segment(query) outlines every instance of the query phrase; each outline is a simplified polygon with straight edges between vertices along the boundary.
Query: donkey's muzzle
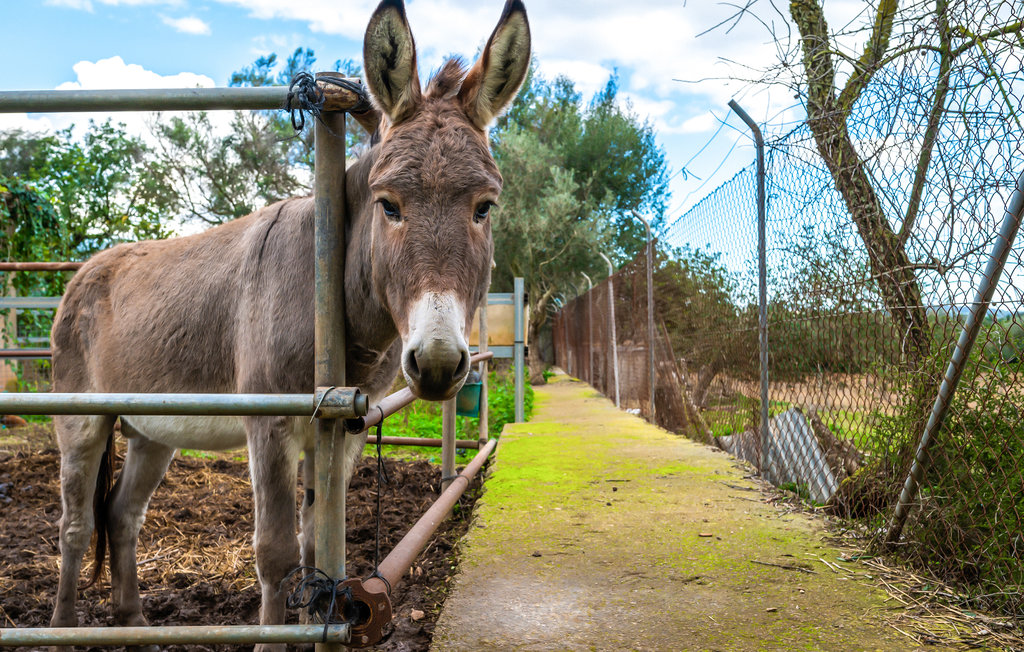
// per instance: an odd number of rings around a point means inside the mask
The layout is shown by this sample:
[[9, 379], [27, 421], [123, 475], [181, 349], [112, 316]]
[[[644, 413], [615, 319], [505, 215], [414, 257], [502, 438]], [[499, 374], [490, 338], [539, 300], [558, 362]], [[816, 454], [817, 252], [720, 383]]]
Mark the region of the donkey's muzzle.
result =
[[463, 383], [470, 368], [468, 348], [447, 341], [433, 340], [406, 349], [403, 358], [403, 370], [412, 391], [421, 398], [428, 400], [445, 400], [454, 396]]

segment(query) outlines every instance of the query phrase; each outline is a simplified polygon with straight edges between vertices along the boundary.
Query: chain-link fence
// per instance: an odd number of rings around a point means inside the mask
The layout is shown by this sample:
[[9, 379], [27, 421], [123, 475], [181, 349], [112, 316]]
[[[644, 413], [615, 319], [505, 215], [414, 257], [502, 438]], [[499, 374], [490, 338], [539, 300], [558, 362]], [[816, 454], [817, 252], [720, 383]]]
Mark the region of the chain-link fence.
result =
[[652, 406], [647, 291], [647, 256], [642, 254], [588, 291], [565, 304], [556, 317], [553, 329], [553, 338], [557, 364], [570, 374], [585, 380], [613, 400], [622, 408], [651, 420], [652, 407], [655, 414], [653, 421], [670, 430], [698, 436], [702, 435], [683, 384], [684, 372], [679, 368], [663, 317], [657, 312], [654, 324], [654, 389]]
[[[770, 417], [766, 443], [762, 444], [758, 349], [755, 166], [744, 169], [675, 222], [664, 238], [654, 265], [656, 318], [662, 341], [657, 366], [676, 370], [682, 398], [681, 419], [666, 426], [707, 439], [759, 467], [770, 480], [859, 523], [871, 543], [968, 590], [972, 604], [998, 609], [1024, 623], [1024, 236], [1014, 242], [969, 355], [965, 356], [958, 390], [944, 399], [945, 417], [914, 469], [918, 480], [904, 496], [906, 525], [894, 524], [894, 515], [958, 340], [977, 306], [978, 285], [991, 273], [990, 252], [1008, 236], [1005, 219], [1018, 176], [1024, 170], [1019, 109], [1024, 98], [1021, 54], [1005, 54], [1002, 88], [978, 71], [950, 75], [959, 109], [936, 127], [934, 155], [922, 163], [920, 143], [930, 106], [884, 95], [885, 79], [848, 123], [863, 175], [874, 197], [853, 196], [841, 188], [850, 166], [826, 159], [816, 134], [806, 125], [770, 142], [767, 160], [767, 295]], [[610, 334], [601, 324], [608, 291], [602, 283], [567, 306], [560, 317], [559, 362], [609, 395]], [[644, 408], [643, 276], [635, 269], [643, 257], [615, 275], [619, 334], [620, 389], [624, 406]], [[971, 85], [990, 85], [986, 94]]]

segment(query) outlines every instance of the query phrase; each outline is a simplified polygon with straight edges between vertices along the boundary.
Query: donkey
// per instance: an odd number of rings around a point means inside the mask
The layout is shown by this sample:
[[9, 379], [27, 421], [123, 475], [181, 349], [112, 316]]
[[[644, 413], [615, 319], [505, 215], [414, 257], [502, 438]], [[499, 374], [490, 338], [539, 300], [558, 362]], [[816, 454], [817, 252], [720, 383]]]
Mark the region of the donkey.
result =
[[[376, 399], [391, 385], [400, 367], [413, 393], [430, 401], [450, 398], [461, 387], [469, 368], [467, 338], [474, 310], [486, 295], [493, 261], [490, 215], [503, 183], [488, 147], [487, 127], [514, 100], [530, 62], [530, 32], [521, 0], [509, 0], [479, 59], [468, 71], [459, 59], [449, 59], [422, 90], [418, 76], [415, 47], [401, 0], [383, 0], [372, 15], [364, 39], [365, 82], [381, 117], [376, 142], [350, 169], [345, 183], [348, 214], [345, 283], [347, 381]], [[94, 256], [74, 277], [57, 312], [52, 333], [54, 392], [186, 392], [313, 393], [314, 200], [307, 197], [285, 200], [233, 221], [189, 237], [120, 245]], [[145, 625], [138, 588], [136, 546], [148, 503], [178, 448], [215, 450], [248, 445], [255, 509], [254, 551], [261, 592], [260, 624], [285, 622], [285, 576], [300, 563], [312, 563], [312, 495], [308, 493], [300, 511], [301, 543], [296, 535], [295, 491], [300, 451], [305, 453], [304, 475], [312, 469], [314, 430], [304, 419], [278, 417], [120, 417], [127, 446], [123, 467], [108, 496], [103, 487], [115, 416], [58, 416], [54, 419], [61, 455], [60, 576], [52, 626], [76, 626], [77, 582], [94, 527], [98, 537], [96, 573], [103, 567], [102, 539], [108, 541], [115, 620], [122, 625]], [[347, 438], [344, 468], [346, 483], [367, 437]]]

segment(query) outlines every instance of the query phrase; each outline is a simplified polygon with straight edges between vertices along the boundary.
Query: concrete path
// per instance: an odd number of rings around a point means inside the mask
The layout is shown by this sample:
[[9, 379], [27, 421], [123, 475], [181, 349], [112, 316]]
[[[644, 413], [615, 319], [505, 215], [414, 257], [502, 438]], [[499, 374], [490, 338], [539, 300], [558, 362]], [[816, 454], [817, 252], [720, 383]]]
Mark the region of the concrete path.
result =
[[[436, 628], [432, 650], [909, 650], [914, 645], [886, 624], [885, 594], [860, 577], [864, 571], [857, 564], [839, 561], [839, 552], [823, 542], [821, 527], [802, 514], [788, 514], [765, 502], [755, 485], [731, 457], [659, 429], [617, 409], [588, 385], [561, 377], [536, 391], [536, 412], [531, 422], [505, 428], [470, 534], [462, 545], [460, 568]], [[841, 572], [833, 572], [821, 559], [837, 563]]]

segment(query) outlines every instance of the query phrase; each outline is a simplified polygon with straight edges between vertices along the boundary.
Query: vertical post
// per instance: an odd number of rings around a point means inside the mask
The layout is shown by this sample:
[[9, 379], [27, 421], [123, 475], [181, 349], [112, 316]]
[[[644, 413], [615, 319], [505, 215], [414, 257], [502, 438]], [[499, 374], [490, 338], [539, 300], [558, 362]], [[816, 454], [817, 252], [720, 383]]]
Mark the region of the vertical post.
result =
[[655, 394], [655, 383], [654, 320], [653, 291], [653, 237], [649, 221], [634, 210], [632, 214], [644, 224], [647, 236], [646, 259], [647, 307], [647, 329], [649, 381], [649, 407], [650, 423], [656, 423]]
[[612, 372], [613, 370], [615, 404], [617, 408], [620, 407], [620, 394], [619, 375], [617, 353], [617, 347], [616, 326], [614, 304], [614, 287], [613, 282], [614, 268], [610, 259], [603, 253], [599, 252], [601, 256], [607, 264], [609, 269], [608, 282], [609, 325], [612, 354]]
[[[484, 360], [479, 363], [479, 371], [481, 378], [479, 429], [479, 442], [482, 447], [489, 438], [489, 414], [488, 391], [488, 361]], [[482, 353], [488, 351], [487, 295], [479, 308], [478, 351]]]
[[456, 397], [442, 403], [442, 461], [441, 470], [442, 474], [441, 491], [446, 490], [451, 483], [455, 476], [456, 420]]
[[594, 355], [593, 322], [593, 311], [592, 298], [593, 284], [591, 278], [584, 272], [580, 272], [588, 282], [588, 288], [586, 308], [587, 312], [588, 350], [587, 368], [588, 378], [588, 382], [591, 386], [595, 386], [593, 367], [594, 367]]
[[747, 125], [752, 131], [757, 151], [757, 200], [758, 222], [758, 292], [759, 299], [758, 318], [760, 372], [761, 427], [760, 448], [760, 468], [762, 475], [767, 474], [769, 438], [768, 349], [767, 324], [767, 282], [766, 259], [766, 214], [764, 140], [760, 129], [756, 123], [734, 100], [730, 100], [729, 106]]
[[525, 353], [524, 330], [524, 279], [517, 276], [514, 280], [514, 361], [515, 384], [514, 413], [515, 423], [525, 422], [525, 392], [524, 381]]
[[1024, 216], [1024, 171], [1018, 177], [1015, 190], [1008, 203], [1000, 231], [995, 242], [983, 275], [979, 281], [975, 299], [971, 307], [934, 403], [931, 414], [921, 437], [910, 473], [907, 477], [885, 539], [886, 543], [891, 544], [899, 540], [911, 507], [930, 463], [929, 452], [936, 439], [977, 337]]
[[[314, 193], [315, 201], [315, 386], [345, 386], [345, 326], [344, 303], [345, 232], [346, 215], [344, 194], [346, 154], [344, 113], [331, 112], [323, 114], [314, 127], [315, 151]], [[314, 505], [316, 567], [337, 579], [345, 578], [346, 556], [344, 450], [343, 428], [336, 428], [337, 419], [319, 419], [317, 425], [315, 459], [316, 481]], [[319, 652], [341, 652], [343, 646], [339, 644], [316, 644]]]

